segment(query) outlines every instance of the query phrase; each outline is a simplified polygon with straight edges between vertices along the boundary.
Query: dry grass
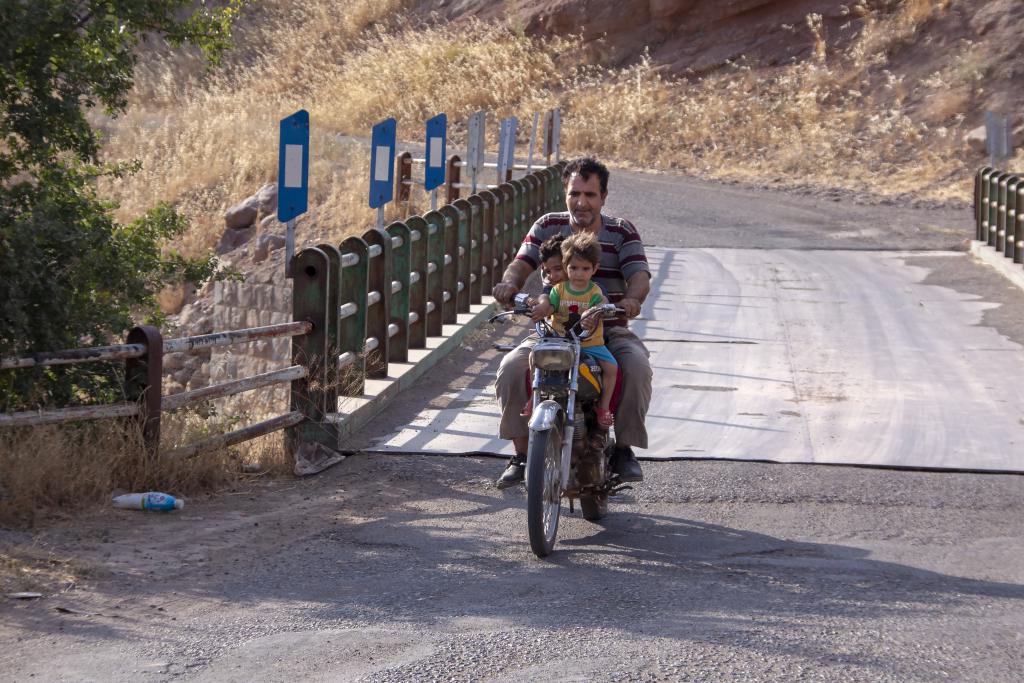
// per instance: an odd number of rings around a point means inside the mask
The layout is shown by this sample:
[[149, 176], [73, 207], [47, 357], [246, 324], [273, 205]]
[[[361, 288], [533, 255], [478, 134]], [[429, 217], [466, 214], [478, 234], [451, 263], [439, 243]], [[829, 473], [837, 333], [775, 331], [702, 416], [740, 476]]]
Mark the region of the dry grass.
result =
[[[971, 45], [918, 87], [917, 98], [928, 103], [914, 119], [904, 105], [909, 87], [885, 69], [890, 53], [911, 42], [922, 24], [945, 9], [949, 0], [907, 0], [895, 14], [881, 16], [861, 3], [849, 8], [850, 19], [861, 23], [860, 37], [842, 54], [829, 54], [821, 18], [812, 14], [797, 31], [810, 31], [815, 49], [809, 61], [769, 71], [742, 64], [695, 81], [667, 79], [648, 60], [618, 71], [583, 66], [583, 52], [576, 38], [532, 40], [505, 24], [412, 25], [402, 16], [410, 0], [291, 3], [279, 0], [262, 4], [239, 31], [239, 54], [223, 72], [203, 73], [193, 55], [153, 52], [140, 68], [130, 110], [122, 119], [105, 123], [109, 136], [106, 151], [113, 158], [140, 157], [145, 169], [130, 181], [105, 188], [120, 201], [122, 218], [134, 217], [157, 200], [171, 201], [192, 219], [194, 228], [181, 245], [191, 254], [210, 248], [220, 238], [223, 210], [276, 176], [277, 120], [300, 107], [310, 110], [313, 126], [310, 214], [299, 232], [301, 242], [359, 233], [374, 220], [365, 200], [368, 154], [361, 144], [346, 143], [339, 135], [365, 136], [375, 120], [395, 115], [401, 138], [417, 140], [424, 119], [444, 110], [453, 124], [452, 144], [460, 143], [465, 116], [482, 107], [497, 116], [516, 114], [526, 123], [535, 111], [562, 105], [565, 152], [594, 152], [614, 162], [655, 169], [674, 169], [707, 177], [844, 187], [890, 195], [912, 191], [929, 198], [967, 198], [967, 170], [960, 159], [958, 110], [970, 96], [984, 69]], [[391, 207], [391, 216], [404, 215], [404, 207]]]
[[[422, 121], [440, 111], [448, 112], [456, 141], [464, 115], [481, 108], [505, 115], [513, 112], [526, 116], [557, 101], [551, 92], [560, 86], [564, 70], [559, 63], [573, 47], [573, 41], [552, 41], [539, 51], [535, 42], [501, 26], [473, 24], [461, 29], [407, 26], [394, 20], [394, 10], [404, 4], [395, 0], [389, 3], [311, 3], [299, 9], [270, 13], [274, 23], [243, 35], [249, 66], [236, 65], [220, 75], [203, 76], [187, 58], [156, 56], [139, 71], [131, 109], [118, 120], [102, 122], [107, 132], [106, 154], [113, 158], [140, 158], [144, 169], [130, 180], [103, 188], [121, 202], [120, 216], [127, 220], [158, 200], [171, 201], [192, 220], [193, 230], [181, 244], [189, 254], [211, 248], [221, 236], [223, 211], [277, 175], [277, 120], [301, 107], [310, 111], [312, 123], [310, 186], [311, 226], [298, 234], [311, 243], [327, 234], [335, 238], [360, 232], [375, 219], [366, 205], [368, 154], [362, 144], [342, 139], [339, 135], [367, 136], [371, 124], [387, 116], [397, 116], [402, 136], [416, 140], [421, 134]], [[185, 71], [185, 78], [175, 82], [175, 68]], [[268, 50], [289, 46], [286, 54], [263, 51]], [[312, 41], [306, 35], [309, 25], [325, 29], [312, 31]], [[271, 39], [277, 28], [284, 32]]]
[[[906, 3], [902, 11], [882, 21], [861, 6], [865, 24], [859, 37], [843, 54], [827, 55], [820, 17], [808, 16], [806, 30], [811, 31], [814, 46], [810, 60], [769, 73], [744, 64], [693, 82], [666, 79], [647, 59], [625, 71], [596, 73], [573, 84], [570, 109], [563, 127], [571, 150], [594, 150], [607, 157], [659, 168], [673, 168], [707, 177], [831, 186], [892, 196], [912, 191], [923, 198], [967, 198], [970, 172], [962, 159], [959, 124], [954, 106], [964, 103], [964, 92], [932, 105], [930, 122], [943, 113], [942, 126], [913, 119], [904, 105], [908, 90], [899, 77], [884, 68], [887, 53], [910, 38], [919, 25], [947, 4], [921, 1]], [[935, 80], [936, 92], [947, 92], [943, 79]], [[949, 72], [963, 72], [963, 67], [954, 63]]]
[[[242, 461], [259, 463], [264, 470], [280, 471], [285, 466], [280, 433], [249, 442], [242, 448], [225, 449], [186, 459], [162, 457], [155, 462], [143, 456], [144, 450], [139, 429], [133, 424], [110, 420], [83, 423], [0, 430], [0, 526], [27, 527], [47, 518], [66, 516], [84, 508], [107, 502], [115, 491], [161, 490], [180, 496], [211, 492], [239, 482]], [[236, 420], [183, 410], [163, 416], [161, 449], [165, 451], [176, 445], [191, 443], [207, 436], [237, 427]]]
[[27, 591], [54, 593], [73, 589], [81, 579], [89, 574], [89, 569], [70, 558], [64, 558], [32, 546], [13, 546], [0, 553], [0, 594]]

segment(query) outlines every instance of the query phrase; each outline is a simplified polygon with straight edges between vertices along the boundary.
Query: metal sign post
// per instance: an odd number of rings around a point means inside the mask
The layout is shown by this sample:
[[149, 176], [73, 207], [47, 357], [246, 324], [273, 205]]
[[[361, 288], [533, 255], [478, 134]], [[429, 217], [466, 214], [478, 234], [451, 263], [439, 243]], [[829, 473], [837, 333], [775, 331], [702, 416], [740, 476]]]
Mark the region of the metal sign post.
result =
[[471, 192], [475, 193], [477, 189], [478, 175], [484, 164], [486, 113], [485, 111], [478, 111], [470, 117], [468, 124], [468, 145], [466, 162], [470, 175]]
[[277, 217], [279, 221], [286, 224], [285, 277], [291, 277], [291, 262], [295, 251], [294, 237], [296, 218], [307, 211], [308, 203], [309, 123], [309, 113], [305, 110], [300, 110], [281, 120], [279, 128], [279, 152]]
[[393, 199], [394, 191], [394, 181], [393, 177], [396, 143], [396, 132], [397, 124], [393, 117], [377, 123], [372, 129], [371, 144], [371, 172], [369, 196], [369, 207], [377, 209], [377, 228], [384, 229], [384, 206]]
[[506, 182], [506, 168], [505, 164], [506, 154], [505, 147], [507, 143], [507, 131], [509, 123], [509, 118], [504, 118], [499, 121], [499, 132], [498, 141], [499, 145], [498, 158], [496, 166], [497, 177], [496, 184], [499, 185]]
[[541, 155], [544, 159], [544, 163], [549, 166], [551, 165], [552, 143], [553, 119], [553, 110], [550, 110], [545, 113], [543, 121], [542, 144], [542, 150]]
[[[509, 116], [508, 121], [506, 151], [506, 160], [505, 165], [507, 173], [514, 171], [515, 165], [515, 150], [518, 125], [518, 119], [514, 116]], [[506, 183], [506, 180], [501, 181]]]
[[552, 142], [555, 164], [559, 163], [560, 159], [560, 108], [555, 108], [552, 113]]
[[514, 161], [515, 139], [518, 121], [516, 117], [511, 116], [501, 120], [501, 125], [499, 137], [498, 174], [497, 184], [499, 185], [508, 181], [510, 172], [514, 169]]
[[1010, 131], [1009, 119], [1007, 115], [992, 111], [985, 111], [986, 145], [990, 158], [990, 165], [995, 167], [1005, 160], [1011, 158], [1013, 153], [1012, 144], [1012, 137]]
[[535, 111], [533, 118], [533, 122], [530, 139], [528, 157], [526, 171], [528, 174], [532, 172], [533, 160], [537, 135], [538, 124], [540, 113]]
[[430, 192], [431, 198], [431, 211], [437, 211], [437, 187], [445, 183], [446, 157], [446, 140], [447, 118], [443, 113], [432, 118], [426, 122], [426, 146], [424, 166], [424, 188]]

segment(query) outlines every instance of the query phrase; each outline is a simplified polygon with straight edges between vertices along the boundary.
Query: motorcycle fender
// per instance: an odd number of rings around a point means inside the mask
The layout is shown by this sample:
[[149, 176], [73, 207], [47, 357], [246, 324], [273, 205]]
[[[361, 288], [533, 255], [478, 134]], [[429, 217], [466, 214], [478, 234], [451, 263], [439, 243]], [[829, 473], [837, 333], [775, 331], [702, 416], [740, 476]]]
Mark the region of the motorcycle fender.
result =
[[534, 410], [529, 422], [529, 428], [534, 431], [544, 431], [552, 428], [558, 416], [562, 409], [558, 403], [552, 400], [544, 400]]

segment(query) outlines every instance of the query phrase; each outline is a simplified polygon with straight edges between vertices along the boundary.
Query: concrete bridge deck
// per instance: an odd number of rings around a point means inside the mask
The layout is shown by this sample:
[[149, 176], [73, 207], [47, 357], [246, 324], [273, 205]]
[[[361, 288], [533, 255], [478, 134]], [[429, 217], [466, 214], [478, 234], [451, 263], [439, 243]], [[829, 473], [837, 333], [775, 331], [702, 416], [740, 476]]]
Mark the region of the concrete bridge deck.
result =
[[[1024, 471], [1024, 430], [1019, 407], [1024, 405], [1024, 348], [978, 322], [989, 303], [944, 287], [922, 284], [928, 270], [912, 264], [919, 257], [962, 259], [965, 255], [951, 252], [686, 248], [648, 250], [654, 275], [653, 291], [633, 329], [647, 341], [655, 374], [654, 399], [647, 421], [652, 442], [642, 456], [659, 459], [680, 457], [1007, 471]], [[510, 453], [509, 445], [496, 439], [497, 409], [491, 382], [463, 391], [446, 409], [424, 409], [412, 423], [378, 442], [377, 448], [399, 451]]]

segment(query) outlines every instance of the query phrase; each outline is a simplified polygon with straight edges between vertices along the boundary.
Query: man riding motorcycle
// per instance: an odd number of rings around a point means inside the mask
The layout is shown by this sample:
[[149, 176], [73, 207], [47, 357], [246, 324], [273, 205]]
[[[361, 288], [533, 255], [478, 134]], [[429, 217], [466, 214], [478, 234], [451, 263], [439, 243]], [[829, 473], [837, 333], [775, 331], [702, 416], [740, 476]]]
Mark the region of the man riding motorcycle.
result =
[[[521, 290], [530, 274], [540, 265], [540, 245], [553, 235], [588, 231], [596, 235], [602, 247], [601, 261], [594, 279], [602, 288], [609, 301], [625, 310], [627, 317], [604, 321], [605, 342], [621, 369], [622, 386], [615, 418], [616, 445], [612, 468], [622, 482], [642, 481], [644, 475], [631, 447], [647, 448], [648, 439], [644, 422], [652, 394], [649, 353], [640, 339], [628, 329], [628, 318], [636, 317], [649, 292], [651, 275], [641, 238], [629, 221], [600, 213], [607, 197], [608, 169], [593, 157], [583, 157], [570, 162], [563, 170], [567, 212], [547, 213], [534, 224], [521, 245], [515, 259], [492, 290], [492, 295], [500, 304], [507, 304]], [[523, 380], [529, 365], [529, 353], [537, 339], [529, 337], [502, 359], [497, 375], [496, 392], [501, 409], [499, 436], [513, 441], [516, 452], [495, 484], [500, 490], [517, 484], [524, 479], [529, 432], [526, 418], [520, 414], [529, 390]]]

